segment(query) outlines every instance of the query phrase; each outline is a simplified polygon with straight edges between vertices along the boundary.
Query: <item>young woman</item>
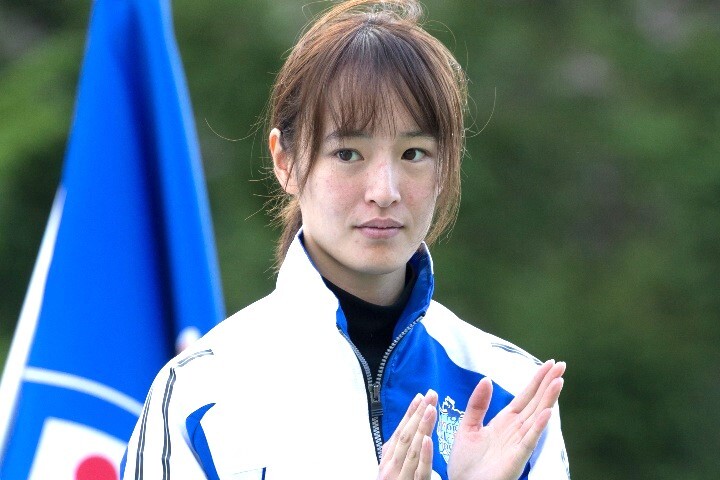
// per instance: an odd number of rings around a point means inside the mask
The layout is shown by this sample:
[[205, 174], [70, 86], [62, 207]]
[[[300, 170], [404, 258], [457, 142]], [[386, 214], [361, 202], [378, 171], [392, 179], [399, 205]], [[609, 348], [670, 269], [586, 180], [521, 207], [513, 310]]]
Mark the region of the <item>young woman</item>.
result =
[[278, 250], [279, 274], [274, 292], [230, 317], [169, 364], [157, 376], [128, 447], [123, 478], [242, 479], [557, 479], [569, 477], [557, 406], [565, 364], [552, 361], [541, 363], [515, 346], [466, 324], [432, 298], [434, 279], [427, 245], [453, 222], [459, 202], [460, 164], [464, 141], [465, 77], [449, 51], [419, 26], [420, 8], [413, 0], [353, 0], [336, 5], [317, 20], [298, 41], [278, 75], [271, 98], [269, 125], [269, 150], [285, 202], [280, 215], [284, 228]]

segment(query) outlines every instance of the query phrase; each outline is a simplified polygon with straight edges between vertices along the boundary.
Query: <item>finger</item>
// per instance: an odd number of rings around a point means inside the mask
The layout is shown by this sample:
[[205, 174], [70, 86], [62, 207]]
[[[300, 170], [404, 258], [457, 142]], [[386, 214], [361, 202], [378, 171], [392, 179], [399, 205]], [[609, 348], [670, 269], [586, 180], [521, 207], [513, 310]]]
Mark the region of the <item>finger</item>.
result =
[[415, 473], [414, 480], [430, 480], [432, 472], [432, 460], [433, 454], [432, 441], [429, 436], [424, 436], [422, 439], [419, 463]]
[[382, 446], [382, 456], [380, 465], [383, 466], [387, 459], [392, 457], [397, 439], [407, 424], [410, 419], [418, 410], [422, 405], [424, 398], [422, 394], [418, 393], [411, 402], [400, 423], [386, 443]]
[[419, 392], [413, 399], [410, 404], [399, 424], [391, 436], [388, 440], [382, 447], [383, 457], [385, 457], [387, 453], [391, 453], [387, 450], [394, 444], [399, 434], [407, 423], [411, 416], [415, 413], [423, 399], [423, 397]]
[[558, 399], [564, 384], [564, 378], [559, 378], [553, 380], [545, 392], [536, 412], [531, 415], [524, 423], [520, 431], [520, 437], [525, 438], [527, 432], [535, 426], [539, 421], [540, 416], [544, 414], [545, 411], [551, 411]]
[[536, 447], [540, 437], [550, 420], [552, 413], [552, 409], [548, 408], [539, 413], [536, 417], [535, 421], [531, 424], [522, 438], [520, 444], [525, 457], [526, 455], [525, 462], [527, 460]]
[[[424, 438], [428, 437], [431, 432], [435, 422], [436, 416], [436, 409], [431, 405], [427, 405], [417, 431], [407, 451], [399, 478], [404, 479], [415, 478], [419, 465], [422, 452], [422, 446]], [[399, 448], [395, 453], [399, 453]]]
[[542, 383], [529, 403], [521, 413], [520, 417], [524, 421], [528, 419], [532, 415], [537, 413], [545, 408], [552, 406], [552, 404], [548, 405], [542, 401], [546, 398], [546, 393], [551, 385], [555, 380], [560, 378], [565, 371], [566, 366], [565, 362], [557, 362], [547, 373], [544, 377]]
[[548, 372], [550, 371], [555, 364], [555, 360], [549, 360], [540, 366], [529, 383], [522, 392], [513, 399], [509, 405], [511, 412], [519, 413], [529, 404], [541, 385], [543, 380]]
[[539, 402], [537, 410], [541, 411], [547, 408], [551, 408], [555, 405], [559, 398], [561, 392], [564, 385], [564, 379], [561, 377], [552, 380], [548, 387], [544, 393], [542, 398]]
[[437, 415], [436, 408], [432, 405], [425, 405], [422, 411], [418, 410], [418, 414], [419, 421], [413, 431], [413, 426], [416, 422], [415, 416], [409, 421], [406, 427], [406, 432], [412, 435], [410, 441], [405, 449], [406, 444], [402, 441], [397, 441], [396, 452], [396, 456], [409, 455], [411, 449], [414, 449], [416, 454], [419, 455], [420, 443], [423, 436], [431, 434]]
[[434, 406], [426, 405], [423, 400], [415, 413], [410, 418], [404, 427], [400, 432], [394, 444], [394, 448], [391, 454], [392, 458], [390, 459], [398, 470], [402, 468], [406, 457], [422, 421], [429, 409], [435, 411]]
[[429, 403], [424, 411], [423, 416], [418, 428], [416, 436], [419, 435], [420, 437], [425, 436], [431, 435], [434, 428], [437, 417], [437, 411], [435, 406]]
[[437, 406], [438, 398], [438, 393], [431, 389], [429, 389], [425, 395], [424, 398], [426, 404], [430, 404], [434, 406]]
[[465, 414], [462, 418], [460, 422], [459, 428], [467, 430], [480, 428], [489, 406], [492, 395], [492, 382], [487, 376], [477, 384], [469, 399]]

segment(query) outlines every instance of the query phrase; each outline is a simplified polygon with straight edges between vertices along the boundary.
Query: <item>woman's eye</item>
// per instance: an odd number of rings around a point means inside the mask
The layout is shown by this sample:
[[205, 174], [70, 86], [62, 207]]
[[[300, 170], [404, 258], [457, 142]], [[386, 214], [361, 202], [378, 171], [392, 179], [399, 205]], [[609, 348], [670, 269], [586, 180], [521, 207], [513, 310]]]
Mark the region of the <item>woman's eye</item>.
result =
[[336, 156], [344, 162], [354, 161], [359, 159], [359, 155], [356, 151], [348, 149], [343, 149], [336, 152]]
[[402, 156], [402, 159], [407, 160], [414, 161], [418, 161], [425, 157], [426, 153], [422, 150], [417, 148], [412, 148], [405, 151]]

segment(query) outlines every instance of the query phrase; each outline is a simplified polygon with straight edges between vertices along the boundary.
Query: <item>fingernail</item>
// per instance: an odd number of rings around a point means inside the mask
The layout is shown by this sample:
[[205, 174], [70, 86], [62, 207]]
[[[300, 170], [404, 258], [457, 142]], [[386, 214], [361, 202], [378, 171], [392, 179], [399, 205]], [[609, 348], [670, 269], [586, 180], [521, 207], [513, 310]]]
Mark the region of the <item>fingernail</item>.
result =
[[425, 399], [426, 398], [432, 394], [433, 395], [437, 395], [437, 394], [433, 389], [429, 389], [425, 395]]

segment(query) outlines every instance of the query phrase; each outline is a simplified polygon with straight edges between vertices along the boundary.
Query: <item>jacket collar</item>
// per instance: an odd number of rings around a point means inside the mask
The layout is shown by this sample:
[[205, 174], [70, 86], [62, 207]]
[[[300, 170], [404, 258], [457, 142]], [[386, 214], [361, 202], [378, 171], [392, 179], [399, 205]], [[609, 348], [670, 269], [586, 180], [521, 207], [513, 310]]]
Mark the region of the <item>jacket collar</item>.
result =
[[418, 276], [414, 287], [407, 304], [394, 330], [394, 337], [398, 336], [407, 326], [418, 318], [424, 316], [430, 304], [434, 291], [434, 277], [432, 260], [427, 245], [423, 242], [416, 253], [412, 256], [409, 263]]
[[[316, 311], [321, 310], [336, 313], [336, 322], [343, 331], [347, 332], [347, 326], [336, 297], [325, 285], [320, 274], [302, 244], [302, 228], [291, 244], [278, 274], [276, 289], [293, 299], [295, 305], [306, 305]], [[427, 245], [423, 242], [416, 253], [412, 256], [409, 262], [417, 275], [416, 283], [405, 308], [395, 328], [394, 336], [398, 335], [411, 323], [426, 312], [432, 298], [434, 286], [433, 264]]]

